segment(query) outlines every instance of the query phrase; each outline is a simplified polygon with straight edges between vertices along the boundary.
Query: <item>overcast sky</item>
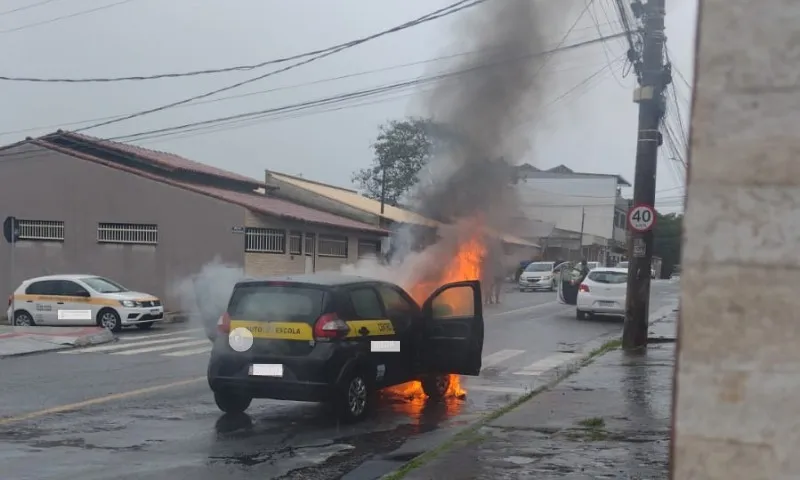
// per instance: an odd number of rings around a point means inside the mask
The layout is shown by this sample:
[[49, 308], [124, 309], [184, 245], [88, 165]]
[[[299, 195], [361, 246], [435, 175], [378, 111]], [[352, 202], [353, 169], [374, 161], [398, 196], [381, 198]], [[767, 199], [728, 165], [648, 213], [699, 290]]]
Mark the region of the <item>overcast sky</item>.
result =
[[[454, 0], [44, 0], [3, 0], [0, 5], [0, 75], [31, 77], [106, 77], [146, 75], [251, 64], [326, 47], [389, 28], [449, 4]], [[408, 88], [362, 99], [201, 130], [134, 142], [146, 147], [167, 151], [261, 179], [265, 168], [349, 187], [351, 172], [371, 163], [371, 146], [381, 122], [425, 112], [417, 94]], [[408, 80], [446, 70], [452, 63], [440, 57], [461, 52], [455, 27], [464, 14], [456, 15], [396, 33], [298, 68], [209, 98], [231, 98], [175, 108], [84, 132], [98, 137], [109, 138], [253, 111], [274, 108]], [[546, 65], [554, 79], [544, 95], [552, 99], [544, 114], [540, 112], [519, 127], [530, 130], [532, 148], [522, 160], [542, 168], [564, 164], [577, 171], [620, 174], [633, 182], [637, 107], [632, 101], [633, 75], [624, 76], [625, 40], [619, 39], [553, 56]], [[1, 82], [0, 143], [5, 144], [61, 128], [74, 129], [105, 119], [163, 105], [256, 76], [283, 65], [253, 71], [160, 80], [91, 84], [62, 84]], [[690, 90], [680, 75], [691, 83], [697, 0], [667, 0], [668, 49], [676, 71], [667, 117], [681, 149], [687, 136]], [[621, 31], [613, 0], [594, 0], [594, 4], [564, 43], [583, 41]], [[657, 208], [669, 211], [680, 209], [685, 170], [665, 144], [659, 164]], [[547, 34], [554, 48], [582, 10], [584, 0], [575, 0], [571, 9]], [[10, 13], [6, 12], [39, 3], [43, 5]], [[80, 12], [119, 3], [112, 7], [85, 13]]]

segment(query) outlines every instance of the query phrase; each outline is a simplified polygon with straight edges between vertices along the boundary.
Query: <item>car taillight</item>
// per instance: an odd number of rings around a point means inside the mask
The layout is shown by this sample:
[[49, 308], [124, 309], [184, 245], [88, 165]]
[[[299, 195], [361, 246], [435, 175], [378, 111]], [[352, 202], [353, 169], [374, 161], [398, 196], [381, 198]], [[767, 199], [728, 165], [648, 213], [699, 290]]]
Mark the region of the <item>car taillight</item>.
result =
[[345, 336], [349, 333], [350, 329], [346, 322], [338, 318], [336, 314], [332, 313], [321, 315], [314, 325], [314, 337], [317, 339], [341, 338]]
[[217, 327], [218, 331], [222, 333], [226, 334], [230, 333], [231, 320], [227, 312], [218, 318]]
[[587, 284], [580, 284], [579, 289], [579, 291], [588, 293], [590, 290]]

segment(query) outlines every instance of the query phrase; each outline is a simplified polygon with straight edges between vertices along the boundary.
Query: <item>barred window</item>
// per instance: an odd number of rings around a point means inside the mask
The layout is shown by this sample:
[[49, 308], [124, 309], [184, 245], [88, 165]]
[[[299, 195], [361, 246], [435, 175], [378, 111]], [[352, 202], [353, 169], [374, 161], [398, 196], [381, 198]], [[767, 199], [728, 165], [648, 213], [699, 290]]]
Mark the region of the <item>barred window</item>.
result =
[[65, 229], [63, 221], [35, 220], [16, 219], [15, 226], [19, 233], [18, 240], [47, 241], [56, 241], [60, 242], [64, 241]]
[[158, 244], [158, 226], [154, 224], [104, 223], [98, 223], [97, 240], [100, 243], [129, 244], [152, 245]]
[[247, 227], [245, 231], [245, 252], [268, 253], [275, 253], [282, 254], [286, 252], [286, 233], [284, 230], [261, 228], [251, 228]]
[[316, 244], [315, 239], [315, 234], [306, 233], [305, 242], [305, 247], [304, 251], [306, 256], [314, 256]]
[[291, 232], [289, 238], [289, 253], [292, 255], [302, 255], [302, 233], [298, 232]]
[[358, 258], [377, 257], [380, 253], [381, 245], [379, 240], [368, 240], [360, 239], [358, 243]]
[[318, 256], [331, 257], [348, 258], [348, 239], [344, 236], [326, 236], [320, 235], [319, 240], [319, 249]]

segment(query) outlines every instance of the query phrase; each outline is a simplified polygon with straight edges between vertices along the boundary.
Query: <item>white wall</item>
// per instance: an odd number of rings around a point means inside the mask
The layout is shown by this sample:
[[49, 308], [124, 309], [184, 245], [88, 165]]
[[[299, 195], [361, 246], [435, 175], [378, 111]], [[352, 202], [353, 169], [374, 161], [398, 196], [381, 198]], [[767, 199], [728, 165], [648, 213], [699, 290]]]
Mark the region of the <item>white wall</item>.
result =
[[616, 177], [587, 176], [585, 177], [570, 175], [558, 177], [534, 177], [523, 180], [517, 185], [523, 212], [528, 218], [556, 224], [557, 228], [578, 232], [581, 230], [582, 207], [585, 214], [584, 233], [610, 239], [613, 233], [617, 181]]

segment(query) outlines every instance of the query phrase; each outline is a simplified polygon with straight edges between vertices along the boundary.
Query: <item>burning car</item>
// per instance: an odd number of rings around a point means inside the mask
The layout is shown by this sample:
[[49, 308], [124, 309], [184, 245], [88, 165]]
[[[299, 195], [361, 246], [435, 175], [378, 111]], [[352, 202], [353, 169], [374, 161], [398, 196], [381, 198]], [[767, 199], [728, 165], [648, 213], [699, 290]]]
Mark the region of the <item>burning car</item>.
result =
[[215, 338], [208, 369], [208, 381], [218, 407], [225, 413], [244, 412], [255, 398], [326, 402], [332, 404], [343, 421], [358, 421], [367, 414], [379, 389], [417, 381], [428, 398], [441, 399], [460, 390], [458, 374], [476, 376], [480, 373], [484, 332], [480, 283], [474, 280], [450, 282], [438, 287], [420, 304], [406, 291], [393, 283], [357, 276], [330, 273], [292, 276], [240, 281], [234, 286], [227, 309], [218, 322], [219, 333]]

